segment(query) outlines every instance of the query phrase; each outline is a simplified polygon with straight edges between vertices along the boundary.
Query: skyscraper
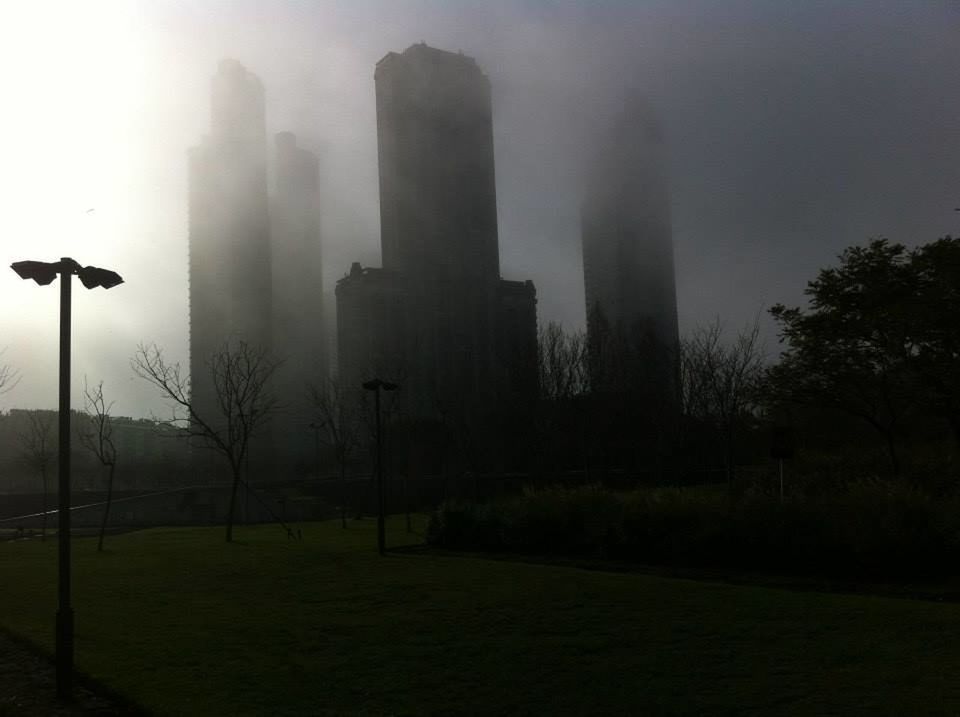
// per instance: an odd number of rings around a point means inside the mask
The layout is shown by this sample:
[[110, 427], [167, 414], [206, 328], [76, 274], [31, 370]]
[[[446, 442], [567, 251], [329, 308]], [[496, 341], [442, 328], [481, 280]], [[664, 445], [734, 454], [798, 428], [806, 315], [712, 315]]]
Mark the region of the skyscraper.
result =
[[208, 365], [211, 355], [229, 341], [243, 340], [256, 347], [271, 347], [271, 274], [264, 97], [261, 81], [236, 61], [223, 60], [211, 84], [211, 133], [189, 153], [189, 264], [190, 370], [194, 408], [203, 416], [220, 415]]
[[489, 81], [473, 58], [429, 47], [421, 42], [398, 54], [391, 52], [378, 62], [375, 73], [379, 158], [381, 237], [384, 268], [427, 282], [451, 282], [486, 287], [499, 279], [499, 263], [491, 99]]
[[[389, 52], [375, 67], [380, 184], [382, 272], [357, 267], [337, 284], [340, 375], [354, 381], [365, 371], [389, 371], [383, 360], [394, 357], [393, 377], [406, 383], [405, 401], [412, 416], [458, 413], [466, 417], [488, 414], [513, 391], [536, 393], [535, 291], [531, 282], [505, 282], [500, 278], [490, 83], [473, 58], [437, 49], [420, 43], [400, 53]], [[350, 340], [358, 321], [381, 304], [367, 293], [392, 300], [391, 313], [403, 305], [403, 351], [390, 349], [396, 339]], [[377, 323], [395, 325], [396, 321], [381, 319]]]
[[318, 193], [318, 162], [315, 155], [299, 147], [293, 134], [284, 131], [275, 136], [274, 187], [271, 206], [271, 257], [273, 277], [273, 345], [276, 358], [282, 362], [274, 379], [279, 410], [275, 423], [275, 445], [279, 457], [288, 462], [312, 465], [314, 449], [308, 426], [314, 416], [307, 384], [322, 385], [327, 377], [326, 347], [323, 317], [321, 249], [319, 232]]
[[650, 108], [643, 102], [631, 101], [601, 137], [588, 171], [586, 196], [582, 208], [582, 240], [592, 389], [599, 393], [641, 393], [675, 407], [678, 333], [670, 202], [664, 166], [665, 152], [663, 133]]

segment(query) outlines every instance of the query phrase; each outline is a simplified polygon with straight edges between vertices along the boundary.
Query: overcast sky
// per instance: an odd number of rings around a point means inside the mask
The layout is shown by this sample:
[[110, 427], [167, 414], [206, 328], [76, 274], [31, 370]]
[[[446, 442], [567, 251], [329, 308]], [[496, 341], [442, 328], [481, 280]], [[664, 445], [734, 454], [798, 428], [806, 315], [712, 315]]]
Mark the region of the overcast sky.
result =
[[[667, 135], [681, 333], [718, 315], [734, 330], [777, 301], [800, 302], [805, 283], [845, 247], [879, 235], [913, 245], [960, 231], [960, 118], [956, 43], [960, 5], [954, 1], [852, 2], [537, 1], [395, 0], [75, 3], [70, 0], [5, 7], [0, 38], [0, 82], [5, 98], [0, 123], [0, 233], [4, 265], [23, 258], [54, 260], [63, 255], [118, 270], [128, 283], [109, 292], [75, 289], [74, 384], [103, 379], [119, 414], [140, 416], [163, 410], [151, 391], [131, 376], [127, 363], [139, 340], [156, 341], [175, 359], [187, 358], [186, 150], [208, 129], [209, 83], [219, 58], [234, 57], [260, 76], [266, 87], [269, 132], [289, 130], [321, 158], [321, 213], [327, 293], [353, 260], [380, 264], [373, 68], [382, 55], [421, 42], [474, 56], [492, 81], [502, 275], [511, 279], [534, 279], [540, 319], [578, 328], [585, 322], [578, 217], [583, 163], [592, 151], [591, 129], [605, 123], [625, 91], [645, 93], [659, 111]], [[56, 406], [57, 286], [39, 287], [0, 274], [0, 349], [23, 377], [16, 389], [0, 398], [0, 408]], [[772, 325], [763, 320], [769, 350], [778, 351]]]

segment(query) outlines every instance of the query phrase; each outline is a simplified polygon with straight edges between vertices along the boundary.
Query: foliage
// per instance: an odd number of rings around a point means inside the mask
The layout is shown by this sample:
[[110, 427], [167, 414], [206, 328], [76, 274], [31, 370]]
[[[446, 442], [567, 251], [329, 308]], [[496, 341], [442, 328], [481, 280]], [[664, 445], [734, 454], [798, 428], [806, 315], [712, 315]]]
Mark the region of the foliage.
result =
[[615, 494], [593, 486], [572, 489], [554, 488], [486, 504], [445, 503], [432, 515], [427, 534], [430, 544], [459, 549], [574, 556], [599, 556], [652, 564], [773, 571], [782, 574], [807, 574], [898, 579], [910, 576], [951, 576], [960, 554], [960, 500], [934, 499], [920, 492], [894, 484], [861, 482], [839, 491], [807, 499], [797, 498], [782, 504], [770, 497], [756, 495], [732, 505], [724, 495], [703, 490], [662, 488]]
[[807, 286], [808, 310], [778, 304], [770, 309], [788, 346], [779, 364], [771, 369], [768, 382], [769, 398], [774, 403], [817, 404], [834, 407], [869, 424], [883, 440], [894, 476], [901, 471], [900, 448], [917, 413], [931, 406], [952, 426], [956, 440], [960, 443], [960, 320], [960, 239], [946, 238], [912, 250], [879, 238], [866, 246], [847, 248], [840, 256], [840, 265], [823, 270]]

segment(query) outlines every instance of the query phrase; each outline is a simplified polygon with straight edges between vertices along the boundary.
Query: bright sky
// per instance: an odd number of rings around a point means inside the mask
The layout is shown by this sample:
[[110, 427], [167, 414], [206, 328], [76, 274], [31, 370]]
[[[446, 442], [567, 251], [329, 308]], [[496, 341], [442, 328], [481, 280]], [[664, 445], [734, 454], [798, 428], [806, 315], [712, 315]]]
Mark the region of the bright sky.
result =
[[[129, 309], [145, 295], [138, 285], [163, 280], [184, 257], [158, 251], [159, 237], [146, 230], [152, 211], [147, 172], [150, 160], [142, 136], [151, 129], [148, 56], [143, 53], [145, 37], [131, 2], [99, 2], [89, 3], [21, 3], [5, 5], [0, 36], [0, 84], [4, 89], [4, 109], [0, 119], [0, 196], [3, 200], [0, 222], [4, 265], [22, 259], [56, 261], [61, 255], [119, 271], [130, 284], [105, 292], [74, 289], [75, 387], [92, 367], [123, 367], [125, 359], [115, 357], [114, 336], [128, 334], [139, 318]], [[56, 398], [58, 283], [43, 288], [22, 280], [4, 267], [6, 274], [0, 274], [0, 299], [6, 309], [0, 322], [0, 347], [7, 347], [3, 358], [20, 372], [22, 379], [15, 392], [3, 398], [0, 406], [55, 406]], [[183, 296], [172, 296], [165, 300], [183, 306]], [[157, 331], [172, 339], [176, 332]], [[89, 376], [100, 381], [102, 370]]]
[[[56, 406], [57, 289], [22, 281], [5, 266], [20, 259], [55, 260], [63, 255], [119, 271], [127, 283], [109, 291], [74, 288], [74, 405], [78, 407], [83, 376], [104, 381], [119, 414], [141, 416], [163, 411], [155, 395], [130, 374], [127, 363], [140, 340], [158, 342], [174, 360], [187, 358], [186, 150], [207, 130], [209, 81], [220, 58], [233, 56], [264, 80], [270, 133], [290, 129], [321, 158], [320, 202], [327, 292], [354, 260], [379, 264], [379, 244], [373, 68], [382, 55], [420, 41], [474, 56], [492, 80], [502, 274], [510, 279], [534, 279], [540, 319], [581, 327], [584, 313], [578, 221], [580, 167], [591, 152], [590, 128], [609, 115], [625, 88], [647, 93], [661, 112], [669, 146], [681, 330], [720, 316], [736, 328], [776, 301], [799, 302], [804, 284], [846, 246], [880, 234], [912, 244], [960, 230], [960, 100], [956, 76], [956, 30], [960, 25], [960, 6], [949, 0], [909, 3], [874, 0], [832, 3], [771, 0], [645, 0], [641, 2], [388, 0], [157, 0], [35, 1], [4, 4], [0, 21], [0, 248], [0, 350], [23, 378], [15, 390], [0, 397], [0, 409]], [[766, 325], [771, 352], [776, 339]]]

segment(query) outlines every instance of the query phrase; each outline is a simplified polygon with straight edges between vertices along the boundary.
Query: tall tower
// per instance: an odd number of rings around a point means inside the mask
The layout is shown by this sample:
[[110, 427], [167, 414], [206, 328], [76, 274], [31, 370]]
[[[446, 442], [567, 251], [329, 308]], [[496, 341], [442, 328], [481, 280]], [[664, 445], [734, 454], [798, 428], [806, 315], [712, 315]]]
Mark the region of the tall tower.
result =
[[637, 393], [663, 401], [660, 409], [676, 406], [678, 332], [673, 251], [669, 195], [664, 167], [665, 153], [663, 133], [651, 109], [643, 102], [629, 102], [601, 140], [588, 172], [586, 197], [582, 207], [582, 240], [592, 389], [599, 393]]
[[420, 44], [399, 53], [389, 53], [377, 64], [375, 72], [379, 160], [381, 231], [383, 268], [433, 282], [488, 284], [499, 279], [499, 264], [491, 98], [489, 81], [473, 58]]
[[408, 297], [407, 360], [399, 372], [419, 388], [416, 395], [422, 414], [432, 410], [457, 411], [465, 400], [475, 403], [469, 410], [483, 410], [484, 399], [496, 393], [499, 262], [490, 82], [471, 57], [429, 47], [421, 42], [400, 53], [389, 53], [377, 64], [375, 72], [377, 112], [383, 269], [403, 277]]
[[270, 347], [271, 281], [264, 97], [261, 81], [236, 61], [223, 59], [211, 84], [211, 133], [189, 153], [189, 262], [190, 368], [193, 402], [200, 415], [216, 417], [219, 413], [207, 363], [211, 355], [229, 341], [243, 340], [256, 347]]
[[322, 386], [327, 377], [326, 345], [324, 339], [322, 270], [318, 209], [318, 161], [314, 154], [297, 146], [293, 133], [283, 132], [275, 136], [274, 187], [271, 208], [271, 236], [273, 287], [273, 347], [276, 357], [282, 361], [277, 371], [275, 383], [280, 412], [275, 423], [275, 442], [278, 454], [295, 463], [312, 465], [314, 448], [309, 426], [313, 416], [307, 384]]

